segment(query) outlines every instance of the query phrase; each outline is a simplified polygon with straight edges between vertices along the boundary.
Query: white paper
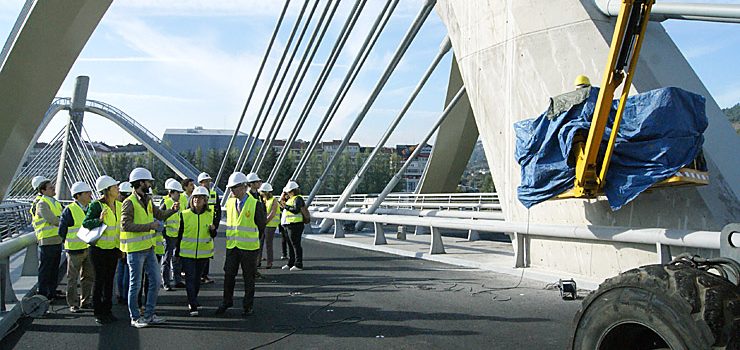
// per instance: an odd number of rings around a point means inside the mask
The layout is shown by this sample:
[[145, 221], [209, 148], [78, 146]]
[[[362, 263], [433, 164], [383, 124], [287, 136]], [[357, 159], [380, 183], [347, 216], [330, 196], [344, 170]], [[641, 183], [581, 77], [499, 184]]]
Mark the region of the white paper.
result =
[[88, 229], [84, 227], [80, 227], [77, 236], [83, 241], [88, 244], [92, 244], [96, 242], [102, 235], [108, 226], [104, 224], [100, 226], [92, 229]]

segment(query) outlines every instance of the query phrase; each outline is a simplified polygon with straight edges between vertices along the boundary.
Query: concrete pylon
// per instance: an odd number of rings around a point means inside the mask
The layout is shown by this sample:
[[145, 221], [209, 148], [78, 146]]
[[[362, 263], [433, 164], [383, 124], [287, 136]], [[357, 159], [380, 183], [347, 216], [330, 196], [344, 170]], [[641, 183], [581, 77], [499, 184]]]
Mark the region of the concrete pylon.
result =
[[[457, 104], [440, 127], [437, 134], [429, 161], [426, 167], [422, 178], [415, 193], [455, 193], [461, 177], [469, 160], [478, 137], [478, 130], [468, 97], [464, 96]], [[447, 92], [445, 101], [445, 105], [449, 104], [451, 100], [463, 85], [463, 81], [455, 57], [453, 57], [450, 72]]]
[[[69, 117], [65, 132], [64, 144], [60, 158], [56, 181], [56, 187], [57, 199], [62, 200], [71, 200], [72, 198], [68, 190], [72, 184], [67, 182], [63, 175], [65, 166], [74, 162], [75, 155], [69, 151], [69, 144], [72, 140], [73, 134], [82, 135], [82, 126], [87, 98], [87, 94], [89, 86], [89, 76], [77, 76], [74, 94], [72, 100], [71, 108], [69, 112]], [[75, 182], [75, 179], [70, 180]]]
[[4, 196], [18, 164], [22, 161], [23, 156], [53, 99], [85, 44], [113, 0], [71, 0], [69, 1], [41, 1], [27, 2], [33, 6], [25, 8], [12, 32], [9, 49], [1, 59], [0, 78], [0, 122], [3, 126], [0, 130], [0, 164], [7, 165], [0, 168], [0, 193]]
[[[736, 157], [740, 141], [721, 110], [659, 22], [650, 22], [631, 90], [636, 93], [667, 86], [676, 86], [707, 97], [706, 110], [709, 121], [704, 148], [710, 172], [710, 185], [698, 188], [666, 189], [645, 193], [619, 211], [611, 211], [605, 199], [547, 201], [528, 210], [519, 203], [516, 189], [520, 182], [520, 169], [514, 158], [515, 137], [512, 125], [517, 121], [537, 116], [548, 107], [548, 98], [572, 90], [573, 78], [584, 73], [597, 82], [602, 77], [616, 20], [602, 15], [591, 0], [493, 0], [487, 1], [439, 0], [435, 9], [448, 29], [462, 78], [467, 88], [471, 105], [506, 220], [538, 223], [678, 228], [683, 229], [721, 230], [727, 223], [740, 221], [740, 157]], [[595, 277], [611, 276], [620, 271], [637, 265], [653, 263], [657, 258], [654, 246], [592, 242], [580, 242], [532, 237], [528, 242], [530, 260], [533, 265]], [[634, 249], [632, 254], [619, 253], [624, 248]]]

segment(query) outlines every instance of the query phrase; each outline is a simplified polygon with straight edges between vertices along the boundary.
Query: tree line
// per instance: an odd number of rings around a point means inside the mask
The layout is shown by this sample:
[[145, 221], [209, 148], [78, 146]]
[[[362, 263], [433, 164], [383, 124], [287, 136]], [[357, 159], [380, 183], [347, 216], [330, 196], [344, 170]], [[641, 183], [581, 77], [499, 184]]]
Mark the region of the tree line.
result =
[[[181, 179], [150, 151], [141, 154], [121, 153], [108, 153], [100, 156], [101, 163], [107, 174], [121, 181], [126, 181], [131, 170], [136, 167], [144, 167], [150, 170], [155, 179], [153, 191], [158, 194], [165, 194], [164, 181], [168, 178]], [[395, 153], [381, 153], [375, 157], [355, 193], [380, 193], [391, 178], [400, 168], [400, 157]], [[370, 152], [359, 152], [353, 157], [344, 151], [327, 177], [319, 194], [340, 194], [357, 173], [362, 165], [369, 156]], [[199, 147], [194, 152], [180, 153], [183, 157], [200, 170], [208, 173], [215, 179], [226, 153], [215, 149], [204, 150]], [[324, 152], [314, 152], [310, 157], [303, 175], [296, 180], [300, 185], [304, 193], [308, 194], [329, 162], [331, 154]], [[276, 194], [289, 181], [299, 159], [294, 153], [289, 153], [274, 180], [272, 184]], [[234, 171], [238, 155], [237, 151], [231, 150], [226, 160], [224, 173], [219, 181], [218, 187], [224, 189], [229, 175]], [[271, 148], [267, 154], [258, 174], [265, 181], [276, 162], [278, 154]], [[248, 173], [252, 166], [250, 161], [243, 169], [243, 173]], [[400, 191], [403, 186], [400, 182], [393, 191]]]

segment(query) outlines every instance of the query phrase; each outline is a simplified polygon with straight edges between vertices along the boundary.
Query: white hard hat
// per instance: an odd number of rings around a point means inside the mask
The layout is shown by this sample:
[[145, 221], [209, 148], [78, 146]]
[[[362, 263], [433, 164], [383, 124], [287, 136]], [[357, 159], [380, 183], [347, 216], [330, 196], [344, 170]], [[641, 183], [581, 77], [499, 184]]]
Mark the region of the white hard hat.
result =
[[240, 172], [234, 172], [229, 176], [227, 186], [229, 188], [233, 187], [240, 184], [246, 183], [249, 181], [248, 180], [247, 176]]
[[203, 172], [199, 174], [197, 178], [197, 182], [199, 183], [205, 180], [212, 180], [212, 179], [208, 173], [204, 172]]
[[177, 180], [170, 178], [165, 183], [165, 189], [168, 190], [172, 190], [180, 192], [184, 192], [184, 191], [181, 185]]
[[270, 183], [264, 183], [260, 186], [259, 191], [262, 192], [272, 192], [273, 190], [273, 188]]
[[210, 194], [209, 190], [205, 187], [201, 186], [199, 186], [195, 188], [192, 193], [191, 196], [195, 196], [199, 195], [204, 196], [209, 196]]
[[127, 182], [121, 182], [119, 185], [119, 191], [122, 192], [128, 193], [132, 193], [134, 190], [130, 182], [125, 181]]
[[96, 189], [96, 190], [100, 192], [114, 185], [120, 184], [119, 183], [119, 181], [117, 181], [111, 177], [106, 175], [103, 175], [98, 178], [95, 183]]
[[144, 168], [139, 167], [132, 170], [129, 176], [129, 182], [134, 182], [140, 180], [154, 180], [150, 171]]
[[92, 188], [86, 183], [81, 181], [77, 182], [75, 182], [70, 188], [71, 195], [73, 196], [80, 193], [88, 192], [92, 192]]
[[34, 190], [38, 190], [41, 184], [45, 183], [43, 182], [51, 181], [51, 180], [43, 176], [36, 176], [31, 180], [31, 184]]
[[256, 173], [249, 173], [246, 177], [248, 183], [259, 181], [262, 181]]
[[297, 182], [293, 181], [289, 181], [283, 189], [283, 192], [287, 192], [286, 193], [296, 189], [300, 187], [299, 186]]

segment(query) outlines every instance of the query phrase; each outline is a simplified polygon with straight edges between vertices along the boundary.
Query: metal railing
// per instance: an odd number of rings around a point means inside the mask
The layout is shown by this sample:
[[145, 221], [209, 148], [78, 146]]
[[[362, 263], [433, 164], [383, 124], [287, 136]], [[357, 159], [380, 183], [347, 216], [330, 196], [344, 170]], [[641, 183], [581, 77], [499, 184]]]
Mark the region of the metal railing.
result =
[[[448, 210], [496, 211], [501, 211], [501, 206], [496, 193], [462, 193], [440, 194], [423, 194], [395, 193], [387, 196], [380, 206], [381, 208], [390, 209], [398, 209], [421, 210], [427, 209]], [[351, 196], [345, 206], [347, 208], [367, 208], [372, 204], [377, 196], [364, 194], [356, 194]], [[337, 200], [339, 200], [340, 195], [321, 195], [315, 197], [311, 205], [312, 209], [321, 211], [333, 207]]]
[[0, 205], [0, 241], [4, 241], [9, 238], [18, 235], [22, 232], [30, 229], [31, 216], [29, 211], [31, 206], [29, 203], [17, 202], [2, 202]]

